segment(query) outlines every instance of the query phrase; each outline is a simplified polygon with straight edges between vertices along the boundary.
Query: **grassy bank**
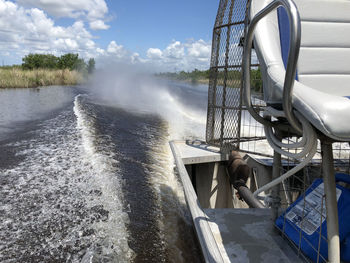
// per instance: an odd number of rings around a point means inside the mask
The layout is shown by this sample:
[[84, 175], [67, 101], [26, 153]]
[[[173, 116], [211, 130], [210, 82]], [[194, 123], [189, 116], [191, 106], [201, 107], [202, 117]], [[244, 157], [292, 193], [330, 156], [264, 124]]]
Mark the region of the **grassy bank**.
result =
[[10, 68], [0, 68], [0, 88], [27, 88], [40, 86], [59, 85], [75, 85], [83, 81], [83, 75], [76, 70], [62, 69], [64, 70], [54, 69], [41, 69], [25, 70], [19, 67], [14, 67]]

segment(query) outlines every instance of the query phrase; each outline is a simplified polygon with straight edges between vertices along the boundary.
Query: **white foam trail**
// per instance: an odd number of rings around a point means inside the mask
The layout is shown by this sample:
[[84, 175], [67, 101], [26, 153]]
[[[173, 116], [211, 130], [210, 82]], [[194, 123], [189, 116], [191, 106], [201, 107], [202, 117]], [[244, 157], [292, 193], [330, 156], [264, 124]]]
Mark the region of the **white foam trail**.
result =
[[[99, 140], [94, 123], [94, 116], [87, 115], [79, 102], [81, 95], [79, 95], [75, 98], [73, 110], [77, 118], [77, 127], [81, 134], [82, 144], [85, 154], [83, 161], [91, 170], [94, 175], [93, 180], [94, 185], [101, 189], [101, 196], [96, 200], [91, 200], [91, 205], [98, 205], [102, 203], [104, 207], [109, 213], [108, 220], [95, 223], [94, 227], [99, 235], [109, 237], [105, 239], [104, 250], [104, 254], [111, 255], [114, 261], [121, 262], [128, 262], [133, 258], [134, 253], [128, 245], [129, 234], [127, 230], [126, 225], [129, 221], [127, 213], [123, 211], [123, 199], [121, 182], [117, 175], [118, 171], [117, 166], [117, 162], [115, 161], [113, 152], [107, 149], [102, 149], [98, 145]], [[83, 259], [91, 261], [94, 254], [89, 251]], [[104, 145], [113, 146], [111, 142], [104, 141]], [[109, 139], [103, 136], [103, 140]]]
[[[7, 215], [8, 221], [19, 231], [8, 233], [4, 232], [0, 234], [2, 240], [9, 238], [8, 244], [13, 246], [6, 246], [7, 251], [3, 253], [14, 257], [14, 261], [18, 261], [26, 252], [38, 256], [44, 254], [58, 258], [67, 256], [63, 250], [71, 247], [76, 242], [85, 243], [84, 238], [77, 238], [77, 233], [81, 232], [86, 226], [89, 218], [72, 217], [67, 220], [74, 207], [79, 201], [79, 197], [83, 199], [85, 192], [83, 173], [79, 172], [85, 169], [80, 165], [77, 157], [79, 153], [75, 143], [79, 143], [79, 138], [75, 137], [73, 123], [67, 121], [67, 114], [64, 113], [56, 118], [45, 122], [40, 130], [40, 135], [33, 138], [29, 141], [25, 140], [11, 144], [18, 149], [17, 155], [25, 156], [26, 160], [13, 168], [0, 171], [1, 176], [15, 180], [15, 187], [7, 190], [6, 199], [7, 206], [2, 211]], [[32, 236], [43, 231], [44, 235], [39, 237], [43, 240], [24, 239]], [[74, 255], [68, 255], [71, 262], [77, 262], [81, 255], [78, 253]], [[71, 232], [67, 233], [57, 231], [68, 227]], [[51, 227], [50, 220], [54, 220], [55, 228]], [[20, 243], [27, 242], [25, 249]], [[24, 213], [19, 216], [16, 211]], [[54, 195], [54, 199], [49, 198]], [[57, 126], [58, 122], [61, 126]]]
[[[30, 261], [34, 258], [44, 261], [60, 261], [64, 260], [76, 263], [82, 259], [86, 262], [130, 262], [134, 254], [128, 246], [128, 235], [125, 225], [128, 221], [128, 215], [123, 212], [120, 182], [116, 174], [117, 168], [109, 149], [97, 148], [100, 140], [105, 140], [109, 138], [98, 138], [93, 123], [93, 117], [87, 116], [81, 109], [76, 97], [74, 109], [77, 118], [77, 124], [70, 110], [62, 112], [59, 116], [42, 123], [39, 130], [33, 132], [33, 138], [15, 142], [12, 146], [17, 148], [16, 155], [24, 156], [25, 160], [12, 168], [0, 170], [1, 179], [9, 180], [2, 190], [4, 204], [0, 205], [5, 221], [0, 223], [4, 231], [0, 231], [0, 244], [1, 250], [0, 257], [9, 255], [17, 262], [23, 262], [24, 258]], [[76, 127], [78, 122], [79, 132]], [[11, 224], [11, 228], [5, 227]]]

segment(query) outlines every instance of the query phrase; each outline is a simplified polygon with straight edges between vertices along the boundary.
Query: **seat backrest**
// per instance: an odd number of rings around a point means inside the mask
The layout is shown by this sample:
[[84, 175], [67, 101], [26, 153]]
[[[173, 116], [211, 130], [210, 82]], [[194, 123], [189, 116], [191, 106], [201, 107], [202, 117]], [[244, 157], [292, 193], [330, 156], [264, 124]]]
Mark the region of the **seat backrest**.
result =
[[[350, 96], [350, 0], [294, 0], [298, 9], [301, 20], [301, 45], [298, 63], [297, 74], [297, 79], [302, 83], [314, 89], [335, 95], [346, 96]], [[255, 37], [255, 46], [261, 65], [263, 75], [267, 71], [269, 67], [283, 64], [282, 57], [285, 63], [288, 55], [289, 35], [289, 26], [288, 17], [281, 6], [278, 11], [275, 11], [258, 23], [256, 30]], [[268, 84], [266, 94], [268, 100], [274, 101], [279, 99], [280, 94], [275, 94], [274, 91], [269, 90], [273, 85], [274, 81], [267, 76], [263, 76], [264, 80], [264, 85]], [[251, 17], [259, 11], [268, 4], [272, 0], [252, 0], [251, 13]]]

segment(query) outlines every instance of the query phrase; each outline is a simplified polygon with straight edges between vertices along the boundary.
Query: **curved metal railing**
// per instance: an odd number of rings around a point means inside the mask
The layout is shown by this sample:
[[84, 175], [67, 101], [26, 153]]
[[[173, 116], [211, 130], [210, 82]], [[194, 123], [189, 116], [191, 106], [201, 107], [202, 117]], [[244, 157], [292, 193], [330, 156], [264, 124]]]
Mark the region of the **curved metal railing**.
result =
[[251, 90], [250, 81], [250, 75], [251, 53], [254, 29], [259, 21], [274, 10], [280, 6], [284, 7], [288, 15], [290, 23], [290, 41], [288, 59], [284, 84], [283, 91], [283, 109], [286, 117], [290, 124], [297, 132], [302, 133], [302, 128], [299, 122], [295, 116], [292, 109], [292, 102], [293, 88], [296, 72], [300, 46], [301, 36], [301, 26], [299, 14], [296, 6], [292, 0], [275, 0], [268, 5], [263, 9], [257, 13], [251, 21], [245, 37], [245, 41], [243, 59], [243, 71], [244, 97], [245, 103], [249, 112], [256, 120], [264, 125], [270, 126], [274, 126], [273, 123], [265, 119], [256, 112], [252, 106], [250, 88]]

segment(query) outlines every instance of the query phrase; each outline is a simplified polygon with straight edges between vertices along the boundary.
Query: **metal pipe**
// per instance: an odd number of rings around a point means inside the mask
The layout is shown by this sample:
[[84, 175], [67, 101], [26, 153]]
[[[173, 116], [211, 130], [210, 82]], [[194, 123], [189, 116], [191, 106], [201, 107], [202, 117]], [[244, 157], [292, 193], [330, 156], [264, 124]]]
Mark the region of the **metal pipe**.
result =
[[296, 6], [292, 0], [275, 0], [268, 5], [263, 9], [257, 13], [251, 21], [245, 39], [245, 44], [243, 56], [243, 67], [244, 97], [245, 103], [249, 112], [256, 120], [264, 125], [270, 126], [274, 126], [274, 124], [265, 119], [256, 112], [252, 106], [250, 88], [250, 75], [251, 53], [254, 29], [259, 21], [279, 6], [283, 6], [287, 12], [290, 23], [291, 30], [290, 31], [290, 47], [289, 52], [286, 72], [283, 89], [283, 107], [287, 119], [291, 125], [297, 132], [302, 133], [302, 129], [300, 124], [294, 115], [292, 109], [292, 98], [294, 81], [299, 53], [301, 36], [301, 26], [299, 14]]
[[240, 197], [245, 201], [250, 208], [267, 208], [256, 198], [255, 198], [253, 194], [249, 188], [245, 185], [240, 185], [240, 186], [236, 188]]
[[327, 229], [328, 251], [328, 262], [335, 263], [340, 262], [340, 243], [339, 236], [338, 213], [337, 204], [336, 189], [333, 160], [332, 144], [328, 142], [321, 142], [322, 162], [322, 166], [324, 185], [324, 189], [326, 200]]
[[300, 47], [301, 37], [301, 26], [300, 17], [297, 8], [294, 3], [295, 2], [289, 1], [284, 1], [290, 23], [290, 41], [288, 59], [285, 78], [283, 89], [283, 109], [285, 113], [287, 119], [293, 128], [300, 133], [302, 132], [301, 126], [298, 120], [295, 116], [293, 112], [292, 105], [293, 89], [296, 73]]
[[310, 162], [317, 151], [317, 140], [316, 143], [314, 143], [313, 147], [309, 154], [303, 160], [303, 161], [296, 166], [279, 177], [261, 187], [254, 192], [254, 196], [258, 196], [258, 194], [267, 190], [287, 179], [303, 168]]
[[[278, 211], [280, 203], [279, 201], [278, 203], [279, 197], [280, 184], [276, 184], [276, 185], [272, 187], [271, 192], [271, 196], [274, 201], [271, 205], [272, 219], [272, 220], [276, 220], [278, 216]], [[281, 159], [281, 154], [276, 151], [274, 151], [273, 163], [272, 178], [271, 182], [280, 177], [281, 173], [280, 172], [281, 164], [282, 166]]]

